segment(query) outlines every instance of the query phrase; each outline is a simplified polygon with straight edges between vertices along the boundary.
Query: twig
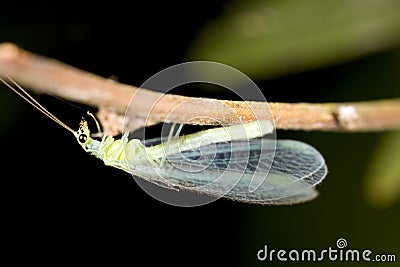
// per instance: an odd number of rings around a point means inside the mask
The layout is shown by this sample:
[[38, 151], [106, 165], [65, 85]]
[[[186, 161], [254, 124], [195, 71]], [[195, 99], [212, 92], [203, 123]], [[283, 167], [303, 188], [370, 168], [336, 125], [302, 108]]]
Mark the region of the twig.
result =
[[320, 104], [308, 103], [268, 103], [272, 114], [265, 112], [268, 104], [263, 102], [233, 101], [204, 98], [194, 98], [170, 94], [164, 94], [119, 83], [70, 66], [56, 60], [31, 53], [22, 49], [11, 43], [2, 43], [0, 47], [0, 73], [6, 74], [25, 86], [39, 93], [48, 93], [65, 99], [99, 108], [98, 116], [106, 133], [114, 135], [121, 131], [123, 118], [132, 96], [139, 97], [140, 101], [135, 101], [135, 106], [129, 109], [126, 125], [130, 130], [161, 122], [171, 122], [210, 125], [222, 124], [226, 125], [251, 121], [256, 118], [266, 120], [273, 119], [277, 129], [335, 131], [374, 131], [400, 128], [400, 99], [383, 100], [348, 103], [324, 103]]

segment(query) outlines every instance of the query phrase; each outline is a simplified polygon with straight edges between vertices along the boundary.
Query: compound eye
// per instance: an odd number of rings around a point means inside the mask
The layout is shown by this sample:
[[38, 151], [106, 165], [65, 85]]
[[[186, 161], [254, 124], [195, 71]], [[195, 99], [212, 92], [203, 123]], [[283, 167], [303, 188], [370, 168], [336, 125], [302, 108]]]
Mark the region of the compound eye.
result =
[[87, 135], [85, 134], [80, 134], [78, 138], [78, 141], [83, 144], [87, 141]]

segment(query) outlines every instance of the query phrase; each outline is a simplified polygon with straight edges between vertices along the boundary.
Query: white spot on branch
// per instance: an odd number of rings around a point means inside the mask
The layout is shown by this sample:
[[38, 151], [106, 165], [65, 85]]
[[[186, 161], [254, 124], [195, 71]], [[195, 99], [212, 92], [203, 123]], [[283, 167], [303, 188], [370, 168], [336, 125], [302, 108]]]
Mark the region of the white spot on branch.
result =
[[359, 118], [357, 110], [352, 106], [348, 105], [338, 106], [338, 115], [337, 117], [339, 122], [341, 126], [347, 129], [354, 129], [357, 127]]

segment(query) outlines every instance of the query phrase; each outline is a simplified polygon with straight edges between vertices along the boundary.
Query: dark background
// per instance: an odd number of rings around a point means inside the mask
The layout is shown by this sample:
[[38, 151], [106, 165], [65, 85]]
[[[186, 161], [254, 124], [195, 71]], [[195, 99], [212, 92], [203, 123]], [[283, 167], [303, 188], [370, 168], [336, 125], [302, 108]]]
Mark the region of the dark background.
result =
[[[85, 153], [70, 134], [27, 104], [17, 96], [2, 87], [0, 91], [1, 103], [1, 144], [3, 156], [2, 190], [4, 194], [2, 221], [3, 252], [15, 263], [23, 262], [57, 265], [61, 263], [78, 264], [107, 263], [111, 266], [119, 266], [118, 262], [123, 261], [130, 265], [150, 264], [247, 266], [268, 264], [257, 262], [256, 254], [265, 244], [276, 249], [323, 249], [335, 245], [337, 238], [346, 238], [350, 247], [360, 249], [368, 248], [377, 253], [399, 253], [399, 204], [383, 209], [376, 209], [367, 203], [363, 194], [363, 181], [367, 164], [382, 133], [345, 134], [335, 133], [278, 131], [278, 137], [301, 140], [314, 146], [324, 155], [330, 172], [322, 185], [317, 188], [321, 194], [315, 201], [299, 205], [279, 207], [253, 206], [221, 199], [208, 205], [192, 208], [175, 207], [160, 202], [145, 193], [135, 182], [130, 175], [110, 167]], [[13, 42], [27, 50], [53, 58], [104, 77], [116, 76], [120, 82], [138, 86], [155, 73], [167, 67], [186, 61], [186, 52], [197, 32], [204, 23], [218, 17], [228, 1], [190, 1], [186, 3], [156, 2], [72, 2], [9, 2], [1, 3], [0, 30], [0, 41]], [[255, 81], [266, 92], [267, 101], [302, 102], [354, 101], [399, 96], [399, 51], [395, 48], [338, 65], [281, 77]], [[53, 97], [37, 96], [38, 100], [71, 127], [77, 124], [86, 108], [79, 110]], [[227, 99], [221, 92], [195, 91], [181, 90], [182, 94]]]

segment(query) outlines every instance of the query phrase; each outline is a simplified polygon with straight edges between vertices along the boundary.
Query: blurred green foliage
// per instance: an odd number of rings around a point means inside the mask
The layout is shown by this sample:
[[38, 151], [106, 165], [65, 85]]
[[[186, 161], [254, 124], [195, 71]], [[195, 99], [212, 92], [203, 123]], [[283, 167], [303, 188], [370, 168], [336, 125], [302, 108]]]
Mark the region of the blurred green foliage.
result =
[[250, 1], [236, 1], [228, 5], [223, 15], [211, 21], [204, 27], [193, 41], [191, 49], [188, 54], [188, 59], [197, 59], [221, 62], [244, 71], [253, 79], [262, 79], [315, 69], [357, 58], [372, 52], [380, 51], [398, 45], [400, 41], [400, 0], [384, 0], [380, 1], [370, 0], [355, 1], [341, 0], [334, 1], [318, 0], [274, 0], [268, 1], [252, 0]]
[[400, 199], [400, 131], [392, 131], [384, 134], [381, 139], [372, 155], [371, 162], [367, 168], [365, 186], [366, 195], [370, 203], [378, 207], [387, 207]]

